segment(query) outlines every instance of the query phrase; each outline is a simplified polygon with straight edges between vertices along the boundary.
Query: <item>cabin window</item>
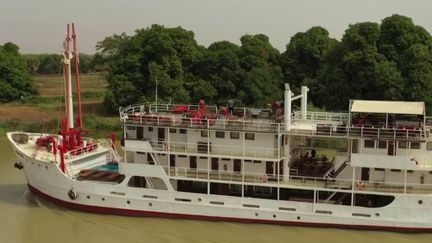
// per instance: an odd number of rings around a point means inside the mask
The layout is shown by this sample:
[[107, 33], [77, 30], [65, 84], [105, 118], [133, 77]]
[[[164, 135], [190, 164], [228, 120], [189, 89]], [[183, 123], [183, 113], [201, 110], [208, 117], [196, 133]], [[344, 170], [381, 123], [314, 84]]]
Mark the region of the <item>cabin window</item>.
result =
[[418, 142], [411, 142], [411, 144], [410, 148], [413, 149], [420, 149], [420, 143]]
[[231, 132], [230, 134], [230, 138], [233, 139], [239, 139], [240, 135], [239, 137], [239, 132]]
[[148, 131], [151, 132], [153, 131], [153, 127], [148, 127]]
[[365, 140], [364, 143], [364, 147], [367, 148], [374, 148], [375, 146], [375, 141], [373, 140]]
[[185, 129], [180, 129], [179, 132], [181, 134], [187, 134], [187, 130]]
[[374, 168], [374, 171], [385, 171], [385, 169], [383, 168]]
[[132, 126], [127, 126], [127, 130], [136, 130], [136, 127]]
[[405, 141], [399, 141], [398, 144], [398, 148], [402, 149], [406, 149], [407, 147], [407, 142]]
[[426, 149], [430, 151], [431, 149], [432, 151], [432, 141], [428, 142], [427, 142], [426, 146], [428, 148]]
[[147, 155], [147, 159], [148, 163], [149, 164], [153, 165], [154, 163], [154, 161], [152, 156], [149, 152]]
[[174, 128], [170, 128], [169, 131], [171, 133], [176, 133], [177, 131], [178, 130]]
[[225, 132], [221, 131], [216, 131], [215, 134], [216, 138], [225, 138]]
[[381, 149], [386, 149], [387, 147], [387, 141], [378, 141], [378, 148]]
[[255, 134], [253, 133], [245, 133], [245, 139], [250, 140], [255, 140]]
[[128, 184], [129, 187], [135, 187], [146, 188], [146, 183], [147, 185], [145, 177], [137, 176], [132, 176], [129, 181]]
[[208, 137], [208, 132], [206, 130], [202, 130], [201, 133], [201, 137]]

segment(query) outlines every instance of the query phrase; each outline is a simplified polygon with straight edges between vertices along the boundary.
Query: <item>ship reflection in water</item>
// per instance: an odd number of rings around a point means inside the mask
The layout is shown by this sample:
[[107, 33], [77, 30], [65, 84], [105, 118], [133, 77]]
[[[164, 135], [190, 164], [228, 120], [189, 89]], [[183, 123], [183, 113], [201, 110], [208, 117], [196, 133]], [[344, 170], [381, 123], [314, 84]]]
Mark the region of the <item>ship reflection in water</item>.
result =
[[243, 242], [335, 242], [346, 243], [348, 238], [352, 242], [373, 242], [388, 243], [408, 242], [412, 243], [421, 242], [430, 242], [432, 234], [405, 234], [388, 232], [349, 230], [322, 228], [302, 227], [221, 222], [214, 222], [199, 220], [180, 220], [140, 217], [129, 217], [88, 213], [68, 209], [39, 198], [30, 193], [23, 173], [12, 166], [15, 158], [10, 145], [5, 137], [0, 137], [0, 210], [2, 219], [0, 221], [0, 242], [106, 242]]

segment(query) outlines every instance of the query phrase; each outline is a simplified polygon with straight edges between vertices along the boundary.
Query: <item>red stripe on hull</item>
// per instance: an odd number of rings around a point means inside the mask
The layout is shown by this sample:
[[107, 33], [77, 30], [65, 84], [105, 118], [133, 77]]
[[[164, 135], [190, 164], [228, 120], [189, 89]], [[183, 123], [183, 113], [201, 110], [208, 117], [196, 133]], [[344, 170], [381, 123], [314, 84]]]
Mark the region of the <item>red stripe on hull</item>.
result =
[[96, 206], [73, 203], [56, 198], [42, 192], [30, 185], [28, 185], [31, 192], [36, 195], [63, 206], [74, 209], [90, 212], [106, 214], [111, 214], [133, 216], [142, 216], [159, 217], [181, 219], [195, 219], [217, 221], [228, 221], [246, 223], [260, 223], [284, 225], [321, 227], [331, 227], [345, 229], [352, 229], [357, 230], [361, 229], [372, 230], [379, 230], [403, 232], [432, 232], [432, 228], [423, 228], [388, 226], [355, 225], [349, 225], [326, 223], [300, 222], [296, 221], [288, 221], [272, 220], [258, 219], [238, 218], [214, 216], [197, 215], [161, 212], [148, 211], [116, 208]]

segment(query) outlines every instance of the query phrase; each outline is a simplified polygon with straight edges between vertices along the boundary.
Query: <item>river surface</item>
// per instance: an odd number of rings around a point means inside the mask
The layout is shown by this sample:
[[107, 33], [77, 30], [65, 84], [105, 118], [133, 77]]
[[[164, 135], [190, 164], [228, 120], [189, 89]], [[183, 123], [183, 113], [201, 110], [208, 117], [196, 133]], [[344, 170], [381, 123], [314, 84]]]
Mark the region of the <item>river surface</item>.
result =
[[16, 169], [12, 166], [16, 160], [10, 145], [5, 137], [0, 137], [0, 243], [29, 242], [102, 242], [106, 243], [113, 242], [127, 243], [132, 242], [244, 242], [266, 242], [271, 243], [282, 242], [286, 243], [321, 242], [343, 243], [368, 242], [391, 243], [407, 242], [411, 243], [422, 242], [432, 242], [432, 234], [408, 234], [374, 231], [347, 230], [339, 229], [302, 227], [222, 222], [154, 218], [144, 217], [131, 217], [86, 213], [65, 208], [39, 198], [29, 192], [23, 172]]

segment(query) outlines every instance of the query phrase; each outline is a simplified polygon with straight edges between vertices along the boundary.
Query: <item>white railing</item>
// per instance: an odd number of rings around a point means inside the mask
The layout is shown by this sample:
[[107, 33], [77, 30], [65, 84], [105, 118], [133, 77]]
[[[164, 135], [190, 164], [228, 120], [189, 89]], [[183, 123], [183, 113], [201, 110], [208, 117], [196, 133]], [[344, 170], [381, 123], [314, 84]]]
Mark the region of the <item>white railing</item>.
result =
[[323, 122], [333, 122], [342, 124], [346, 124], [348, 120], [348, 113], [334, 112], [316, 112], [308, 111], [306, 114], [306, 118], [303, 118], [300, 111], [295, 111], [292, 118], [294, 122], [297, 121], [302, 121]]
[[414, 129], [392, 128], [383, 128], [367, 127], [363, 126], [359, 127], [353, 126], [349, 127], [343, 126], [336, 126], [325, 124], [317, 124], [315, 129], [310, 130], [298, 129], [291, 129], [289, 133], [292, 134], [318, 136], [341, 137], [357, 137], [374, 139], [378, 138], [387, 139], [398, 139], [415, 140], [419, 140], [424, 138], [429, 135], [421, 129]]
[[[131, 149], [138, 150], [142, 147], [145, 151], [143, 152], [167, 152], [169, 151], [179, 153], [191, 153], [199, 155], [206, 155], [206, 154], [222, 156], [236, 156], [248, 158], [261, 159], [278, 159], [278, 149], [271, 148], [255, 147], [246, 147], [243, 150], [243, 146], [219, 145], [210, 143], [210, 148], [207, 148], [208, 144], [204, 142], [202, 144], [194, 143], [188, 143], [172, 142], [168, 143], [155, 140], [147, 140], [142, 142], [149, 142], [152, 148], [148, 148], [148, 146], [139, 146], [140, 140], [132, 140], [128, 139], [127, 141], [132, 141]], [[126, 141], [126, 149], [128, 149], [128, 145]]]
[[[115, 161], [118, 162], [121, 160], [121, 157], [113, 147], [112, 140], [103, 140], [99, 141], [93, 142], [86, 146], [69, 151], [64, 154], [66, 168], [66, 172], [67, 172], [69, 176], [73, 176], [77, 173], [76, 168], [81, 168], [82, 166], [77, 165], [73, 165], [74, 159], [78, 159], [87, 155], [85, 154], [96, 152], [102, 150], [108, 150], [108, 154], [105, 157], [104, 161], [97, 160], [93, 163], [98, 164], [104, 164]], [[85, 167], [89, 167], [89, 164], [86, 164]]]
[[244, 117], [236, 118], [198, 118], [187, 118], [173, 114], [155, 114], [145, 115], [142, 113], [136, 113], [132, 114], [128, 114], [122, 118], [122, 122], [128, 124], [152, 125], [157, 126], [173, 126], [181, 128], [203, 128], [207, 129], [211, 128], [213, 129], [254, 131], [263, 132], [277, 132], [283, 130], [283, 124], [281, 123], [272, 122], [269, 120], [253, 120]]
[[[393, 183], [378, 181], [367, 181], [355, 180], [355, 181], [343, 179], [332, 179], [330, 180], [316, 177], [298, 176], [289, 176], [289, 181], [283, 181], [282, 176], [272, 175], [268, 175], [264, 173], [244, 173], [233, 171], [218, 170], [196, 169], [181, 167], [164, 167], [165, 172], [172, 177], [192, 178], [196, 179], [217, 180], [222, 182], [247, 183], [256, 183], [269, 186], [276, 186], [285, 187], [289, 185], [293, 186], [310, 187], [313, 189], [318, 188], [344, 190], [351, 190], [357, 192], [365, 192], [369, 191], [376, 192], [402, 193], [428, 194], [432, 193], [432, 184], [424, 184], [408, 183], [405, 185], [402, 183]], [[353, 184], [355, 188], [351, 188]]]

